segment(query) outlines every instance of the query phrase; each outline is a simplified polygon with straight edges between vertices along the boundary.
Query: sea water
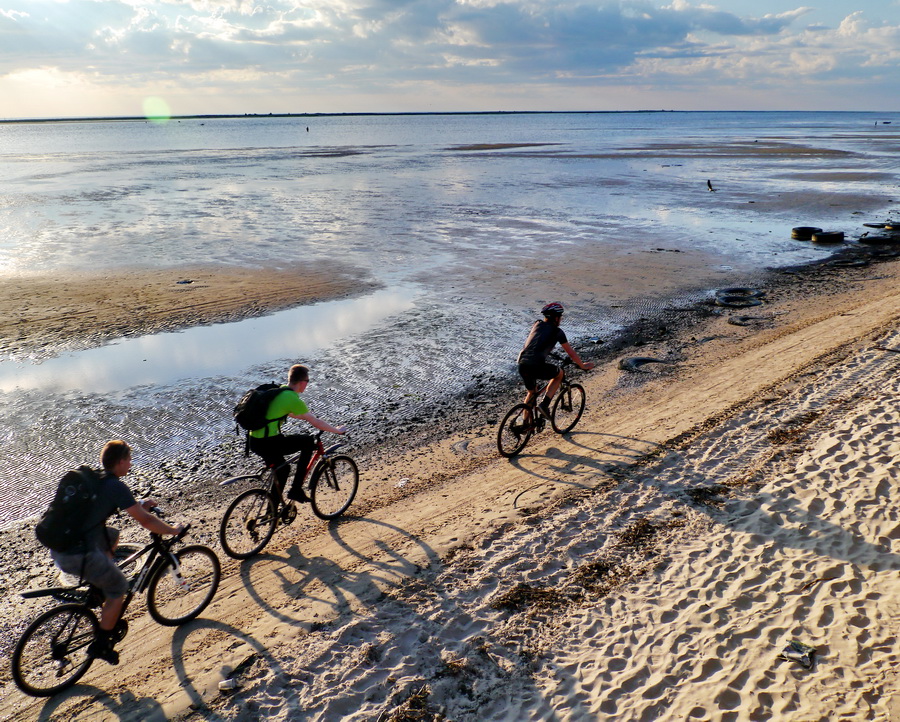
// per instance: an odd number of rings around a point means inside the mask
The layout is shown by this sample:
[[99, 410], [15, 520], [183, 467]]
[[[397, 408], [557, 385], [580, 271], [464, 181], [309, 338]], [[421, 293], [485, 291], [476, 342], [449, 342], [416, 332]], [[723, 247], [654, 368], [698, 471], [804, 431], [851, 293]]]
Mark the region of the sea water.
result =
[[[206, 265], [259, 268], [351, 264], [378, 281], [382, 289], [368, 296], [232, 324], [128, 340], [34, 364], [18, 359], [0, 360], [0, 430], [10, 443], [0, 465], [0, 495], [15, 516], [24, 514], [15, 485], [58, 476], [59, 468], [93, 457], [104, 440], [127, 432], [146, 464], [217, 439], [229, 418], [233, 397], [254, 381], [280, 378], [291, 361], [309, 361], [325, 384], [310, 392], [323, 416], [340, 422], [399, 397], [418, 396], [428, 403], [465, 390], [466, 380], [481, 372], [514, 374], [512, 362], [538, 299], [554, 298], [564, 282], [535, 274], [544, 259], [608, 261], [613, 268], [626, 254], [677, 251], [697, 259], [696, 276], [673, 268], [670, 295], [703, 293], [703, 283], [814, 259], [828, 251], [790, 240], [792, 225], [846, 226], [853, 213], [885, 214], [897, 189], [897, 132], [877, 113], [685, 113], [649, 112], [200, 118], [156, 123], [140, 120], [0, 124], [0, 275]], [[576, 299], [566, 322], [574, 338], [611, 333], [628, 318], [614, 311], [632, 300], [598, 287]], [[534, 290], [527, 302], [501, 296], [493, 279], [510, 274]], [[177, 410], [214, 383], [217, 393], [182, 417]], [[286, 346], [272, 345], [286, 326], [299, 330]], [[354, 318], [350, 325], [333, 323], [340, 314]]]
[[[881, 154], [878, 142], [896, 146], [896, 135], [887, 129], [881, 138], [858, 138], [883, 116], [864, 113], [732, 113], [629, 113], [358, 116], [171, 120], [164, 124], [141, 121], [113, 121], [0, 124], [0, 272], [210, 263], [261, 266], [299, 260], [312, 264], [338, 255], [392, 281], [415, 273], [421, 266], [450, 265], [473, 252], [526, 252], [531, 244], [546, 252], [571, 239], [575, 226], [665, 222], [672, 233], [699, 220], [738, 227], [743, 221], [729, 208], [720, 219], [713, 208], [689, 218], [696, 208], [682, 200], [685, 188], [704, 190], [708, 178], [721, 187], [756, 185], [770, 195], [793, 187], [792, 173], [843, 169], [870, 172], [894, 168], [893, 157]], [[852, 157], [795, 157], [786, 162], [768, 157], [718, 155], [716, 147], [768, 138], [851, 152]], [[854, 192], [882, 193], [884, 177], [854, 183]], [[716, 241], [724, 260], [746, 254], [726, 237]], [[540, 223], [540, 233], [523, 232], [528, 223]], [[684, 144], [685, 154], [667, 153], [666, 149]]]

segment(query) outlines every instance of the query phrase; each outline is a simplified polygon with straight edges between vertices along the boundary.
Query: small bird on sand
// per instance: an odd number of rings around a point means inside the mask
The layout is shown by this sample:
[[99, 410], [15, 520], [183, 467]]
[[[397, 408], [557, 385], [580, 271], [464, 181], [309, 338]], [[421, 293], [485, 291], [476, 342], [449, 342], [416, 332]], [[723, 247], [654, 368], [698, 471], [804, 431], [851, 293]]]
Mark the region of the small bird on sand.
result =
[[707, 186], [709, 191], [711, 192], [715, 192], [717, 190], [713, 188], [710, 180], [707, 180]]

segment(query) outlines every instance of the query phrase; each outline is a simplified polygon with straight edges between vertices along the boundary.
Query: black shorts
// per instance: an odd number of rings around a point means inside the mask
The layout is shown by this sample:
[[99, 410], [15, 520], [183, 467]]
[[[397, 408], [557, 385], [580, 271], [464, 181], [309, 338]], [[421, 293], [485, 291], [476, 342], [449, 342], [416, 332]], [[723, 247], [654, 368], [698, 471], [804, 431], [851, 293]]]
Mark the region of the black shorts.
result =
[[553, 364], [546, 361], [540, 362], [530, 362], [526, 361], [518, 363], [518, 370], [528, 391], [534, 391], [537, 387], [537, 381], [553, 379], [558, 375], [560, 368]]
[[310, 457], [315, 446], [315, 441], [313, 435], [301, 434], [284, 435], [280, 434], [269, 437], [249, 437], [249, 447], [251, 451], [261, 457], [268, 466], [279, 466], [284, 463], [285, 457], [299, 451], [309, 451]]

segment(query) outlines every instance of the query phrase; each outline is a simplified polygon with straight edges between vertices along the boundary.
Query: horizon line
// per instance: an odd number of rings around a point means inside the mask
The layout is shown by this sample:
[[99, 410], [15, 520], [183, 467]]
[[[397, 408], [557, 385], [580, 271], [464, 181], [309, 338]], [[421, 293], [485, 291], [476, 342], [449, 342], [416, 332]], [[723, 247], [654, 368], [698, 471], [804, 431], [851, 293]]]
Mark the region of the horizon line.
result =
[[888, 113], [891, 111], [805, 110], [686, 110], [664, 109], [636, 109], [632, 110], [516, 110], [472, 111], [398, 111], [376, 112], [318, 112], [296, 113], [242, 113], [194, 114], [163, 116], [92, 116], [0, 118], [0, 124], [30, 123], [77, 122], [166, 122], [172, 120], [198, 120], [256, 118], [303, 118], [326, 117], [456, 115], [503, 115], [536, 114], [607, 114], [658, 113], [769, 113], [787, 112], [798, 113]]

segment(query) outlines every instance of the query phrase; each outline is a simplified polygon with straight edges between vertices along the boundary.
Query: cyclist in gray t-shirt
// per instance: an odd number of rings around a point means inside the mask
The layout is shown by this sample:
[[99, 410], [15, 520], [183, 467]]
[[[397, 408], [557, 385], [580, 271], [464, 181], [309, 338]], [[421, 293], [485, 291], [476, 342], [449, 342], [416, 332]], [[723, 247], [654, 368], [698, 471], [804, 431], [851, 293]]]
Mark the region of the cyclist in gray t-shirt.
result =
[[65, 573], [77, 576], [99, 588], [104, 596], [99, 622], [100, 626], [99, 634], [88, 648], [88, 656], [102, 659], [111, 664], [117, 664], [119, 657], [114, 648], [114, 633], [128, 588], [128, 581], [113, 559], [113, 552], [118, 543], [119, 531], [106, 525], [107, 519], [122, 509], [149, 531], [163, 535], [173, 535], [181, 532], [184, 526], [173, 527], [148, 511], [157, 504], [151, 499], [136, 501], [131, 491], [120, 478], [128, 473], [131, 467], [131, 449], [125, 441], [109, 441], [104, 447], [101, 456], [104, 473], [100, 480], [99, 501], [87, 516], [83, 528], [88, 529], [84, 545], [75, 552], [50, 552], [55, 564]]

